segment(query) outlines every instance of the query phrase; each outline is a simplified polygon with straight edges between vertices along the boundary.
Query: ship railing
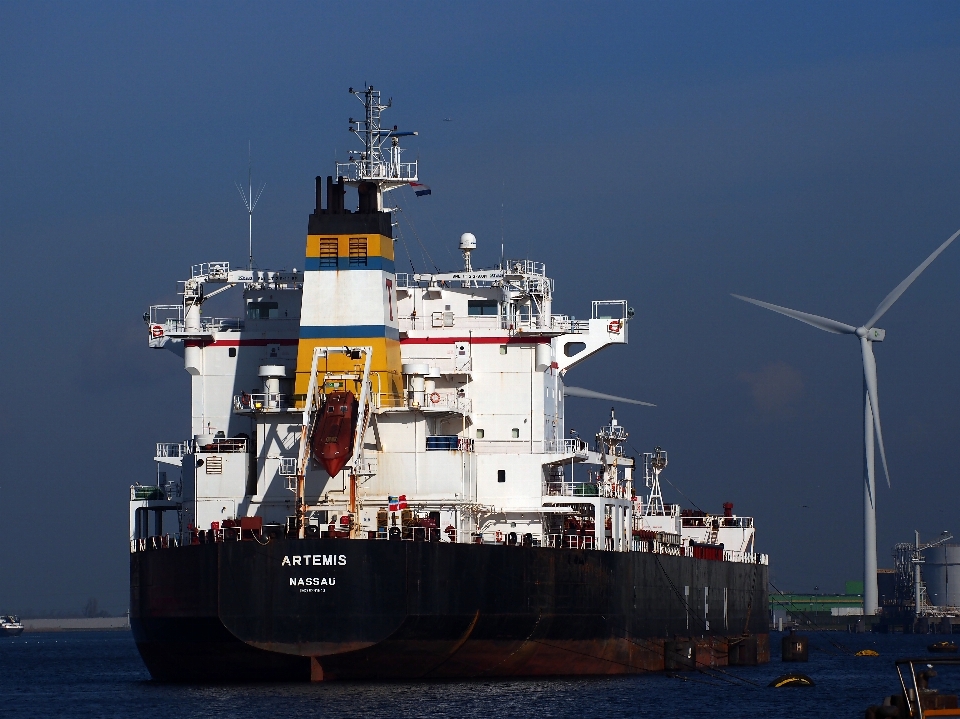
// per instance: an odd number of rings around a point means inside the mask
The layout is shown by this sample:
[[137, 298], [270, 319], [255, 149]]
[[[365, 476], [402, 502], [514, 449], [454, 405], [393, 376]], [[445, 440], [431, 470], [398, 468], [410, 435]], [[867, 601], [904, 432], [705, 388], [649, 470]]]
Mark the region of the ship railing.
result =
[[379, 408], [408, 408], [430, 410], [447, 410], [462, 414], [469, 414], [472, 410], [472, 400], [455, 392], [446, 393], [436, 392], [423, 392], [422, 400], [416, 397], [402, 397], [395, 399], [391, 396], [375, 396], [374, 405]]
[[402, 408], [407, 406], [406, 395], [382, 392], [371, 394], [371, 402], [374, 407], [378, 409], [385, 408]]
[[238, 527], [221, 527], [216, 529], [185, 531], [132, 539], [130, 543], [131, 553], [174, 548], [193, 545], [231, 542], [251, 539], [258, 541], [267, 542], [259, 539], [263, 534], [263, 530], [242, 529]]
[[767, 554], [748, 552], [744, 552], [728, 550], [724, 550], [723, 555], [723, 561], [738, 563], [768, 565], [769, 559]]
[[236, 412], [247, 413], [284, 411], [293, 407], [289, 396], [281, 393], [242, 393], [233, 397], [234, 408]]
[[164, 488], [156, 485], [134, 485], [130, 486], [130, 501], [160, 500], [165, 500], [168, 498], [167, 493]]
[[752, 528], [754, 525], [754, 521], [753, 517], [719, 517], [720, 527], [723, 528]]
[[191, 278], [202, 277], [206, 277], [214, 281], [228, 281], [230, 268], [229, 262], [207, 262], [196, 264], [191, 266]]
[[187, 454], [189, 449], [189, 443], [185, 442], [173, 443], [158, 442], [156, 445], [156, 452], [155, 457], [161, 457], [180, 458]]
[[589, 320], [576, 320], [575, 318], [564, 315], [552, 315], [550, 319], [549, 329], [553, 331], [562, 332], [568, 334], [582, 334], [589, 333], [590, 325]]
[[652, 516], [675, 517], [679, 516], [681, 512], [681, 505], [673, 504], [663, 504], [663, 510], [661, 511], [655, 506], [643, 501], [642, 497], [638, 497], [636, 503], [634, 517], [643, 516]]
[[522, 439], [501, 440], [480, 439], [476, 440], [476, 452], [484, 454], [550, 454], [573, 455], [586, 458], [587, 454], [587, 449], [585, 444], [576, 440], [537, 440], [533, 441]]
[[613, 485], [602, 482], [562, 482], [550, 481], [544, 483], [544, 494], [553, 496], [621, 498], [627, 498], [626, 486], [620, 483]]
[[349, 181], [354, 182], [369, 180], [396, 180], [417, 181], [418, 162], [394, 162], [390, 160], [376, 161], [367, 159], [344, 163], [337, 163], [337, 175]]
[[508, 275], [517, 275], [526, 274], [545, 275], [545, 265], [544, 263], [523, 259], [506, 259], [504, 262], [504, 272]]
[[631, 543], [632, 551], [644, 553], [662, 554], [672, 556], [683, 556], [682, 548], [679, 544], [665, 543], [655, 539], [646, 539], [634, 536]]
[[454, 328], [458, 331], [467, 330], [507, 330], [514, 333], [519, 332], [555, 331], [584, 333], [589, 331], [589, 321], [576, 322], [576, 329], [571, 329], [570, 322], [557, 324], [551, 321], [541, 324], [537, 316], [529, 317], [525, 314], [519, 318], [511, 318], [505, 315], [469, 315], [456, 314], [450, 311], [437, 311], [424, 317], [416, 316], [406, 316], [397, 318], [399, 332], [422, 331], [436, 331]]
[[[150, 333], [152, 338], [156, 339], [164, 335], [188, 334], [182, 315], [182, 305], [159, 305], [150, 307], [151, 321]], [[204, 334], [227, 331], [236, 331], [244, 329], [244, 322], [241, 318], [233, 317], [201, 317], [199, 324], [199, 333]], [[163, 316], [163, 310], [179, 310], [181, 316]]]
[[447, 409], [455, 411], [461, 414], [469, 414], [472, 410], [472, 400], [468, 398], [460, 396], [455, 392], [449, 393], [442, 393], [435, 392], [431, 393], [425, 393], [425, 402], [424, 406], [435, 409]]
[[469, 438], [461, 437], [457, 435], [434, 435], [426, 437], [426, 451], [458, 451], [473, 452], [475, 440]]
[[751, 528], [755, 525], [752, 517], [728, 517], [713, 515], [706, 515], [704, 516], [682, 517], [682, 526], [692, 528], [702, 528], [711, 527], [715, 521], [720, 528]]
[[226, 438], [213, 438], [211, 441], [202, 445], [195, 441], [192, 444], [194, 453], [247, 453], [247, 439], [242, 437]]
[[597, 545], [594, 536], [590, 535], [558, 534], [545, 534], [541, 539], [541, 545], [547, 547], [573, 549], [595, 549]]
[[550, 454], [563, 454], [586, 455], [588, 447], [585, 441], [579, 438], [557, 438], [543, 441], [543, 452]]

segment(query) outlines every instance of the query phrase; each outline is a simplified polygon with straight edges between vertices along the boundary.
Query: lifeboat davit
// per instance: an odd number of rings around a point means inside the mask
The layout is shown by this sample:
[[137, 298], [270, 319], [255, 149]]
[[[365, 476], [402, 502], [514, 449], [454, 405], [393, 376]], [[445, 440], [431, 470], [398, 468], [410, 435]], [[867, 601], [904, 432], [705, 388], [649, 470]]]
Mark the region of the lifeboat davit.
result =
[[312, 456], [332, 477], [339, 473], [352, 455], [354, 437], [358, 414], [358, 402], [352, 391], [332, 392], [327, 397], [321, 415], [316, 422], [311, 441]]

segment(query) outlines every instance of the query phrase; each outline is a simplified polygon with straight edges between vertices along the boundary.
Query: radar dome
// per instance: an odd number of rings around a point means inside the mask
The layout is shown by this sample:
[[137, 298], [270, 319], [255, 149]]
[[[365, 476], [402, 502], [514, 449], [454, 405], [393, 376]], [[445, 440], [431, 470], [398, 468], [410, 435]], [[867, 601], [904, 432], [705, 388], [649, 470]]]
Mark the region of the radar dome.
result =
[[469, 233], [463, 233], [460, 238], [460, 242], [459, 246], [461, 250], [471, 250], [476, 248], [477, 242], [475, 235]]

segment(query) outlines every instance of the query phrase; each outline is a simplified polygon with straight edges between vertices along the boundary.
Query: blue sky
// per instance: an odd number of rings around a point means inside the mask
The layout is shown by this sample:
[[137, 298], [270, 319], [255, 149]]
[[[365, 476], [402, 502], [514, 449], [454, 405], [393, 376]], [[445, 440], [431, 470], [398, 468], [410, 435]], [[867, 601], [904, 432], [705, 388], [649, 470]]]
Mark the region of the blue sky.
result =
[[[389, 121], [421, 134], [408, 144], [433, 195], [402, 200], [414, 225], [403, 229], [417, 270], [457, 263], [456, 240], [466, 230], [478, 235], [477, 264], [495, 263], [502, 231], [508, 254], [543, 260], [557, 283], [556, 310], [585, 317], [591, 299], [628, 298], [637, 310], [629, 347], [611, 349], [570, 374], [570, 383], [656, 402], [659, 407], [618, 410], [639, 451], [661, 445], [670, 451], [669, 479], [702, 507], [718, 511], [725, 500], [757, 518], [759, 547], [772, 554], [772, 578], [783, 590], [842, 589], [844, 580], [860, 577], [862, 539], [860, 359], [857, 344], [735, 301], [732, 291], [859, 325], [890, 290], [960, 225], [959, 8], [951, 3], [441, 3], [350, 5], [339, 3], [0, 3], [0, 232], [4, 398], [0, 484], [0, 610], [78, 609], [91, 595], [116, 612], [126, 607], [127, 486], [152, 476], [152, 444], [187, 436], [187, 377], [172, 355], [147, 351], [141, 316], [149, 304], [170, 301], [192, 262], [227, 259], [241, 264], [246, 256], [246, 217], [233, 182], [245, 179], [248, 141], [253, 145], [255, 176], [268, 183], [255, 218], [256, 256], [263, 267], [300, 267], [314, 180], [352, 147], [346, 121], [359, 107], [346, 88], [372, 82], [395, 100]], [[957, 449], [958, 245], [946, 251], [882, 320], [888, 340], [877, 348], [882, 416], [894, 488], [878, 492], [880, 565], [895, 542], [960, 528]], [[570, 400], [570, 426], [592, 432], [609, 409], [602, 401]]]

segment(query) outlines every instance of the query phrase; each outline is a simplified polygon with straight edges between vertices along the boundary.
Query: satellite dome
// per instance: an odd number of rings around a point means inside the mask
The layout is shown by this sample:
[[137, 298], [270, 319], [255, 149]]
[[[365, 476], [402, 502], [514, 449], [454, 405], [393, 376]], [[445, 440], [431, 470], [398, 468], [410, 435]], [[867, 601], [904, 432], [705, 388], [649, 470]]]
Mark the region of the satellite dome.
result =
[[468, 232], [462, 234], [460, 238], [460, 242], [459, 246], [461, 250], [471, 250], [476, 248], [477, 242], [475, 235]]

